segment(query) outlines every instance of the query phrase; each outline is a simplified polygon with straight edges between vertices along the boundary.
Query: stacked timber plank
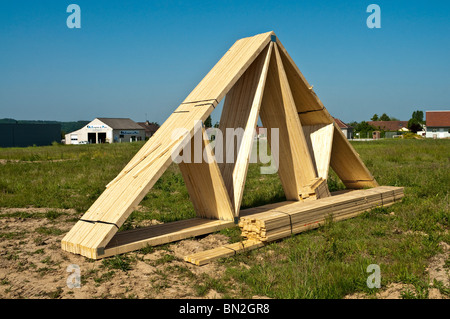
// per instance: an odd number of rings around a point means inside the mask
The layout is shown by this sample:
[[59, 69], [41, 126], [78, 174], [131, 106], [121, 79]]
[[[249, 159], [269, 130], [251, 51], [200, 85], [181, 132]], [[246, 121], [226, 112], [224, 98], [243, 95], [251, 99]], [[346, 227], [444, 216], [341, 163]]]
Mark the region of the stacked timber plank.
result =
[[399, 187], [382, 186], [370, 189], [352, 191], [318, 200], [292, 203], [262, 212], [254, 214], [248, 214], [240, 219], [239, 224], [243, 236], [248, 239], [266, 242], [275, 240], [323, 225], [330, 216], [335, 220], [340, 220], [350, 218], [370, 209], [377, 207], [390, 205], [401, 199], [404, 195], [403, 188]]
[[227, 245], [189, 255], [184, 257], [185, 261], [201, 266], [217, 259], [229, 257], [239, 253], [264, 246], [266, 243], [321, 226], [331, 214], [334, 221], [338, 221], [356, 216], [365, 211], [378, 207], [391, 205], [401, 200], [404, 196], [403, 188], [399, 187], [383, 186], [365, 190], [341, 191], [332, 193], [333, 196], [312, 201], [296, 202], [290, 201], [262, 206], [241, 211], [242, 216], [239, 221], [243, 237], [248, 238], [241, 242]]
[[317, 199], [327, 197], [331, 196], [330, 195], [326, 179], [320, 177], [315, 179], [311, 182], [311, 183], [303, 187], [302, 186], [301, 197], [302, 200], [311, 199]]

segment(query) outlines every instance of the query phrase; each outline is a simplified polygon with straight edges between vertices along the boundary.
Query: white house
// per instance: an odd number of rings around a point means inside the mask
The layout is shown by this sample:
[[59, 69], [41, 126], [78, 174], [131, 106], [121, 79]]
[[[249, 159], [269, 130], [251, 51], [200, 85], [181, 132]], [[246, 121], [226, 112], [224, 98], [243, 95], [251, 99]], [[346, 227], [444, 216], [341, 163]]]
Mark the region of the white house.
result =
[[145, 140], [145, 129], [135, 122], [128, 118], [96, 118], [85, 126], [78, 130], [65, 135], [65, 140], [66, 144], [91, 144], [102, 143], [125, 142], [129, 142]]
[[348, 139], [353, 139], [353, 132], [354, 128], [351, 126], [345, 123], [339, 119], [338, 118], [334, 118], [334, 119], [336, 123], [339, 127], [343, 133], [347, 138]]
[[450, 113], [449, 109], [444, 111], [426, 111], [426, 138], [450, 138]]

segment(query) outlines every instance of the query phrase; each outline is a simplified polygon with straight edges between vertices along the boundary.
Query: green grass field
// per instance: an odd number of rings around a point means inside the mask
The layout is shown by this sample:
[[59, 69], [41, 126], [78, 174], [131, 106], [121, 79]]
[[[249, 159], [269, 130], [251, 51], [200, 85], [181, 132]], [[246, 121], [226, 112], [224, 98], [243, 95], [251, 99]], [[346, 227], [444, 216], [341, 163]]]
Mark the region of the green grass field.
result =
[[[389, 207], [376, 209], [349, 220], [338, 222], [331, 221], [324, 227], [284, 239], [257, 250], [219, 261], [227, 270], [220, 279], [204, 278], [195, 284], [199, 296], [204, 295], [212, 288], [228, 297], [248, 298], [254, 295], [263, 295], [275, 298], [342, 298], [347, 294], [362, 292], [372, 295], [377, 291], [366, 286], [367, 275], [366, 269], [369, 264], [378, 264], [381, 270], [382, 288], [393, 282], [412, 284], [416, 292], [404, 291], [403, 298], [427, 298], [429, 283], [426, 268], [431, 257], [443, 252], [440, 243], [450, 244], [449, 234], [450, 140], [380, 140], [371, 142], [352, 142], [355, 148], [380, 185], [404, 186], [406, 195], [402, 202]], [[143, 144], [138, 142], [130, 144], [60, 146], [0, 149], [0, 207], [23, 208], [27, 207], [68, 208], [75, 209], [80, 218], [102, 192], [106, 184], [113, 179]], [[195, 213], [177, 166], [172, 164], [141, 203], [142, 209], [133, 213], [121, 229], [130, 228], [132, 224], [154, 219], [165, 222], [194, 217]], [[284, 195], [277, 175], [260, 175], [258, 164], [250, 164], [242, 205], [243, 208], [284, 200]], [[344, 187], [332, 171], [329, 180], [330, 190], [338, 190]], [[220, 232], [230, 237], [230, 241], [239, 241], [239, 230], [235, 228]], [[439, 282], [435, 284], [445, 296], [449, 296], [449, 289]], [[55, 218], [55, 212], [44, 214], [41, 218]], [[20, 218], [36, 218], [23, 214]], [[2, 218], [15, 216], [2, 214]], [[446, 259], [446, 268], [450, 262]]]

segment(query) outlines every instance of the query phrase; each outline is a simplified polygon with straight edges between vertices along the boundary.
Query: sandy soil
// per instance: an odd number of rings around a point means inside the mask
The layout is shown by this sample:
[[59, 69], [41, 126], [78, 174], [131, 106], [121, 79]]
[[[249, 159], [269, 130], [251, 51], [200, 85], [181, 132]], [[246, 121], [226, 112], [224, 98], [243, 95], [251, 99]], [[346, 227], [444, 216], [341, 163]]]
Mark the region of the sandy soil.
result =
[[[220, 246], [228, 242], [228, 237], [215, 233], [199, 239], [186, 240], [158, 247], [149, 253], [135, 252], [126, 254], [130, 267], [125, 270], [115, 268], [101, 260], [93, 261], [83, 257], [62, 251], [60, 247], [60, 241], [80, 216], [73, 210], [38, 208], [0, 208], [0, 298], [90, 298], [177, 298], [200, 298], [196, 286], [201, 283], [205, 274], [210, 278], [217, 278], [224, 274], [224, 268], [215, 263], [200, 267], [184, 262], [183, 257], [188, 254]], [[441, 243], [444, 252], [432, 258], [427, 270], [430, 278], [429, 299], [445, 298], [433, 284], [434, 279], [442, 282], [445, 287], [449, 288], [449, 272], [444, 266], [449, 257], [450, 245]], [[414, 293], [414, 286], [400, 283], [392, 283], [377, 293], [375, 298], [392, 299], [402, 298], [402, 293], [408, 290]], [[63, 214], [53, 220], [46, 218], [30, 218], [8, 217], [8, 215], [19, 212], [42, 214], [52, 210]], [[69, 288], [67, 282], [72, 273], [66, 271], [70, 265], [76, 265], [80, 268], [81, 288]], [[223, 298], [221, 294], [211, 289], [202, 298]], [[352, 294], [345, 298], [369, 298], [363, 294]], [[146, 225], [156, 223], [156, 221], [148, 221]], [[254, 298], [266, 298], [263, 296], [254, 296]]]
[[[227, 237], [219, 234], [213, 234], [197, 240], [187, 240], [166, 245], [161, 249], [156, 249], [152, 252], [144, 254], [138, 252], [129, 254], [130, 269], [125, 271], [104, 265], [103, 260], [93, 261], [84, 257], [65, 252], [60, 249], [60, 242], [66, 232], [70, 230], [74, 223], [73, 218], [78, 217], [73, 210], [50, 210], [66, 213], [53, 221], [43, 218], [18, 218], [7, 217], [3, 215], [18, 212], [44, 213], [49, 210], [44, 208], [27, 208], [13, 209], [0, 209], [0, 273], [0, 298], [157, 298], [200, 298], [195, 290], [195, 282], [201, 282], [202, 274], [215, 278], [221, 275], [224, 269], [217, 265], [207, 265], [200, 267], [183, 262], [183, 257], [187, 254], [215, 247], [227, 243]], [[81, 288], [68, 288], [67, 279], [73, 274], [66, 271], [69, 265], [78, 265], [81, 277]], [[221, 294], [211, 290], [202, 298], [222, 298]], [[171, 256], [168, 262], [161, 262], [166, 255]]]

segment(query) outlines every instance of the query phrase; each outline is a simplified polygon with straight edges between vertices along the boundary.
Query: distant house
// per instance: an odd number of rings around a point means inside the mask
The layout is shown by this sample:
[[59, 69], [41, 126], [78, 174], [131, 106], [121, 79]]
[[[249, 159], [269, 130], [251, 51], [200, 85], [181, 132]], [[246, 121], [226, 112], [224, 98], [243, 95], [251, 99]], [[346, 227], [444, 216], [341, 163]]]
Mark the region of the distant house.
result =
[[343, 133], [347, 138], [348, 139], [353, 139], [353, 134], [354, 128], [340, 120], [341, 119], [335, 118], [334, 119], [336, 123], [339, 127]]
[[450, 138], [450, 110], [445, 111], [426, 111], [426, 138]]
[[408, 127], [408, 121], [369, 121], [368, 124], [380, 130], [389, 131], [393, 132], [394, 131], [409, 131], [407, 127]]
[[97, 118], [92, 121], [80, 129], [76, 131], [66, 134], [65, 139], [65, 144], [92, 144], [103, 143], [126, 142], [131, 142], [143, 140], [145, 139], [145, 129], [129, 118]]
[[145, 136], [147, 139], [151, 137], [157, 131], [160, 126], [159, 125], [155, 123], [151, 123], [148, 121], [144, 122], [137, 122], [137, 124], [138, 124], [144, 128], [145, 132]]

